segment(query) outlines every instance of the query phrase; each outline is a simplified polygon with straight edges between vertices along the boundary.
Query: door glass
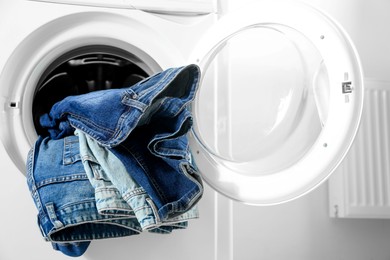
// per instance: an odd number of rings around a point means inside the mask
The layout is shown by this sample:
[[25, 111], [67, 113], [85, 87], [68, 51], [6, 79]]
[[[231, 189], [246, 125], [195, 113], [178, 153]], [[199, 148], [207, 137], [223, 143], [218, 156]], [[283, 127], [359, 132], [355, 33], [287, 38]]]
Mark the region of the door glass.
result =
[[273, 24], [262, 24], [245, 28], [223, 40], [209, 52], [203, 72], [203, 80], [192, 108], [195, 120], [194, 133], [199, 142], [212, 154], [221, 160], [224, 165], [242, 173], [253, 174], [270, 174], [294, 164], [313, 146], [326, 122], [329, 103], [329, 82], [325, 64], [319, 52], [305, 36], [290, 27]]

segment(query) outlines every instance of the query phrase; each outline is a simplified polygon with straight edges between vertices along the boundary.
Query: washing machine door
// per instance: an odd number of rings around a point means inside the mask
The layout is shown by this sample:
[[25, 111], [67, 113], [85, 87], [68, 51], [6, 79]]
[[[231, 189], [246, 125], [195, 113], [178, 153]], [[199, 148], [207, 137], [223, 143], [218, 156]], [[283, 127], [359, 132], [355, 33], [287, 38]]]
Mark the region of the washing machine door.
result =
[[308, 192], [326, 180], [345, 155], [354, 139], [360, 120], [363, 102], [363, 90], [362, 71], [358, 55], [351, 41], [342, 28], [328, 16], [313, 8], [302, 4], [284, 2], [268, 3], [263, 2], [243, 9], [222, 18], [206, 33], [193, 53], [191, 61], [200, 65], [202, 72], [202, 79], [197, 96], [193, 103], [194, 126], [190, 139], [194, 159], [206, 182], [216, 190], [235, 200], [250, 204], [261, 205], [275, 204], [291, 200]]

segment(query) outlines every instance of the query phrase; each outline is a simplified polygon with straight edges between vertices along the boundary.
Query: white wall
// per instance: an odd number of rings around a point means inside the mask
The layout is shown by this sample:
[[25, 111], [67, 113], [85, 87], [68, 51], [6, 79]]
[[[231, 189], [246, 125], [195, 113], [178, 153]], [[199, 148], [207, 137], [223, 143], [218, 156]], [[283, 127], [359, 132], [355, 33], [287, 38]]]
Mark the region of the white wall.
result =
[[389, 246], [390, 236], [390, 220], [333, 219], [328, 217], [327, 186], [326, 183], [313, 192], [297, 200], [282, 205], [269, 207], [253, 207], [234, 203], [234, 250], [233, 254], [235, 260], [257, 260], [261, 259], [280, 260], [342, 260], [346, 259], [361, 260], [390, 260], [390, 250]]
[[304, 0], [319, 6], [336, 18], [344, 27], [350, 35], [356, 46], [361, 57], [366, 77], [370, 78], [374, 78], [382, 80], [390, 80], [390, 75], [389, 71], [390, 67], [390, 50], [388, 46], [390, 39], [390, 31], [388, 27], [390, 20], [388, 13], [390, 6], [390, 1], [386, 0], [373, 0], [369, 1], [363, 0], [341, 0], [343, 1], [330, 0], [326, 1], [322, 0]]

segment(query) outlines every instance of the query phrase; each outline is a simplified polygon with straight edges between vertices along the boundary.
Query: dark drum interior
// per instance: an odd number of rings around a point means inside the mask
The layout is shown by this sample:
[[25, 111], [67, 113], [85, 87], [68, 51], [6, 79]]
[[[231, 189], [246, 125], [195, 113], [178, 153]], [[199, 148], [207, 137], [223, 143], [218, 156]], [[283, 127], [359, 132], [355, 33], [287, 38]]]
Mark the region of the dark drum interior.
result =
[[132, 54], [121, 49], [109, 46], [85, 46], [71, 51], [61, 56], [51, 63], [40, 78], [35, 92], [32, 110], [35, 129], [39, 135], [45, 135], [39, 123], [40, 116], [49, 112], [52, 106], [57, 102], [68, 96], [83, 94], [93, 91], [129, 87], [150, 75], [139, 66], [143, 63]]

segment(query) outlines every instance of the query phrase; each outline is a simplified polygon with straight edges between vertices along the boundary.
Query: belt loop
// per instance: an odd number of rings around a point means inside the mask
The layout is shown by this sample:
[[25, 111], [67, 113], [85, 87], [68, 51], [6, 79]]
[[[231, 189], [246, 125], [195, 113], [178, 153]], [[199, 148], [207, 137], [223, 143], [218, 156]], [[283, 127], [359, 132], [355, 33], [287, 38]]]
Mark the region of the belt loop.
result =
[[158, 211], [154, 203], [150, 198], [146, 198], [146, 202], [148, 203], [151, 208], [155, 218], [155, 221], [157, 225], [161, 225], [161, 220], [158, 214]]
[[57, 218], [57, 216], [55, 212], [54, 205], [51, 201], [50, 203], [45, 204], [45, 206], [47, 210], [49, 218], [51, 222], [55, 228], [56, 229], [62, 228], [64, 226]]

